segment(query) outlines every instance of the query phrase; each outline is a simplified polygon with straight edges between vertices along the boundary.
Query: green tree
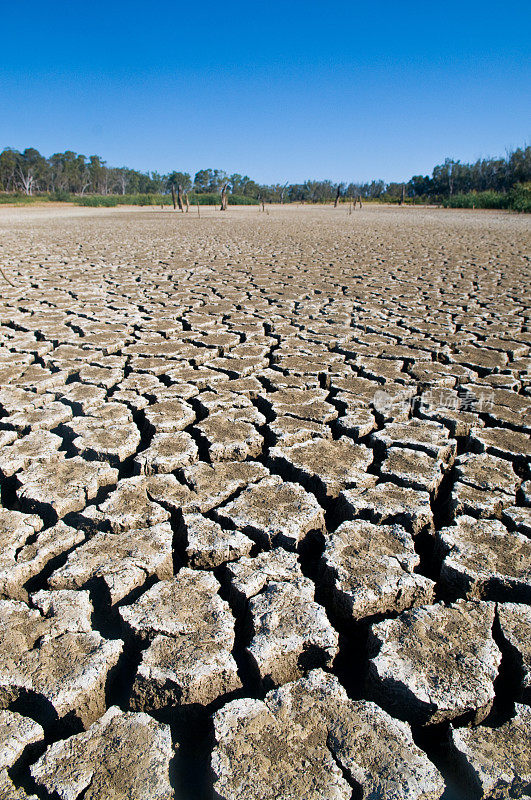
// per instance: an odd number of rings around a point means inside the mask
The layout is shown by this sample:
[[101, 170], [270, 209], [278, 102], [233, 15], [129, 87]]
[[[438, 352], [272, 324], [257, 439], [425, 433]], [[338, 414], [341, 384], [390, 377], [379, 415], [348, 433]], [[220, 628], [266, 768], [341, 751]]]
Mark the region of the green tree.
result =
[[17, 162], [20, 155], [19, 151], [8, 147], [3, 150], [0, 154], [0, 189], [7, 192], [16, 190], [16, 182]]
[[105, 193], [106, 185], [106, 169], [105, 162], [97, 155], [91, 155], [88, 159], [88, 170], [89, 182], [92, 192], [101, 194]]
[[25, 194], [32, 195], [34, 190], [38, 189], [39, 183], [45, 181], [49, 167], [45, 158], [34, 148], [26, 148], [22, 153], [17, 156], [16, 176], [19, 183]]
[[192, 187], [192, 182], [190, 174], [181, 172], [174, 171], [167, 176], [166, 183], [166, 190], [171, 191], [172, 185], [175, 190], [180, 186], [184, 192], [189, 191]]
[[204, 169], [197, 172], [194, 178], [194, 190], [199, 193], [208, 192], [214, 176], [214, 171], [211, 169]]

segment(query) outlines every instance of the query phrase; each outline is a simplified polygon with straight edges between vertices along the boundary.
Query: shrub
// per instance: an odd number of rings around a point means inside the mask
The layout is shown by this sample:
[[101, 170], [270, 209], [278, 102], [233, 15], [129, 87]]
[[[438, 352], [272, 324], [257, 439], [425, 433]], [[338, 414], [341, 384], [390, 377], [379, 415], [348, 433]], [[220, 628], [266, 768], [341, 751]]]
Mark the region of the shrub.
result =
[[148, 193], [144, 194], [122, 195], [114, 196], [118, 205], [138, 205], [142, 206], [163, 205], [170, 205], [172, 202], [171, 196], [167, 195]]
[[51, 201], [64, 202], [71, 202], [72, 198], [71, 194], [67, 191], [63, 190], [57, 190], [49, 194], [49, 198]]
[[509, 207], [509, 195], [491, 190], [481, 192], [471, 192], [464, 194], [457, 194], [443, 200], [443, 206], [451, 208], [468, 208], [489, 209], [503, 209]]
[[531, 213], [531, 182], [521, 184], [517, 184], [509, 193], [510, 203], [510, 207], [516, 211], [522, 212]]
[[0, 204], [31, 204], [37, 200], [42, 199], [34, 196], [30, 196], [16, 192], [14, 193], [10, 193], [0, 194]]
[[112, 196], [90, 195], [76, 198], [75, 203], [80, 206], [97, 207], [113, 207], [118, 204], [116, 197]]

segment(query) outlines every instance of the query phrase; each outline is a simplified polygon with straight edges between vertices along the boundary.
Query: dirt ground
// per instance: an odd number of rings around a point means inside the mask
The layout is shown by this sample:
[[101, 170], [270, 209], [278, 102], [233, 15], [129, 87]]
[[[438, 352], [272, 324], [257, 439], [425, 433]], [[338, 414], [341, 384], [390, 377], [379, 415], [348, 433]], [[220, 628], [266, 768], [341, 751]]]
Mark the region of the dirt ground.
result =
[[531, 784], [531, 443], [530, 219], [511, 213], [365, 205], [362, 209], [301, 206], [195, 208], [184, 214], [158, 208], [93, 209], [56, 205], [0, 209], [0, 623], [0, 798], [300, 800], [368, 798], [499, 798], [525, 795]]

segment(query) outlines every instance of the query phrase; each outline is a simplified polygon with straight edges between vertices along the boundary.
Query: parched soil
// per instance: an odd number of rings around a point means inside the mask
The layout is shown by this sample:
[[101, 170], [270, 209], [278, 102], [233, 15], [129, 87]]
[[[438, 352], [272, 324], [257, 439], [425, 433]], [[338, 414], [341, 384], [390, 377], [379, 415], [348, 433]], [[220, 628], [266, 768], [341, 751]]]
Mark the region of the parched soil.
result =
[[163, 209], [0, 208], [0, 214], [0, 599], [0, 798], [84, 800], [349, 800], [363, 798], [471, 800], [523, 796], [531, 786], [531, 340], [529, 219], [508, 213], [343, 205], [333, 207], [203, 208], [182, 214]]

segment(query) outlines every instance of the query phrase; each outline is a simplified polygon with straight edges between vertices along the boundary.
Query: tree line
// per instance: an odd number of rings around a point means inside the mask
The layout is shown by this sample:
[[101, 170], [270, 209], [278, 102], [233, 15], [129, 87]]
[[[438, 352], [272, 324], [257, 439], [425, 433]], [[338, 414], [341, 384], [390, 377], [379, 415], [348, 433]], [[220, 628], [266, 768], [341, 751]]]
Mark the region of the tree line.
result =
[[505, 157], [480, 159], [470, 164], [448, 158], [441, 164], [434, 167], [431, 175], [416, 175], [403, 182], [386, 182], [382, 180], [361, 183], [324, 180], [307, 180], [303, 183], [262, 185], [245, 175], [235, 173], [230, 175], [220, 169], [201, 169], [193, 177], [187, 172], [174, 171], [167, 174], [140, 171], [125, 167], [111, 167], [98, 155], [85, 156], [71, 151], [53, 154], [48, 159], [33, 147], [21, 151], [7, 147], [0, 154], [0, 191], [7, 193], [21, 193], [29, 196], [39, 193], [48, 193], [65, 200], [67, 195], [165, 195], [177, 190], [197, 195], [218, 194], [224, 190], [232, 195], [254, 201], [323, 203], [348, 198], [356, 198], [394, 201], [408, 199], [429, 201], [482, 192], [510, 193], [517, 186], [531, 181], [531, 146], [524, 146], [509, 152]]

